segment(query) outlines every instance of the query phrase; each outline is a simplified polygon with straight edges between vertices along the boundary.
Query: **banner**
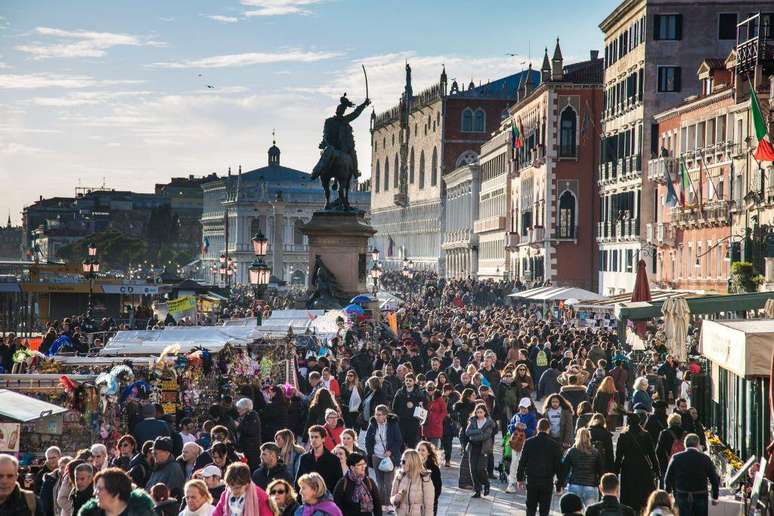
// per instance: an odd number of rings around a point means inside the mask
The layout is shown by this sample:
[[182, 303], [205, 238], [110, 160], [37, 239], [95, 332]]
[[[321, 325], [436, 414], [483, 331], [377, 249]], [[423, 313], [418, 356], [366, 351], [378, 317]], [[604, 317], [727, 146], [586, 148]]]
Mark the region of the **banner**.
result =
[[171, 300], [167, 302], [167, 311], [177, 322], [184, 317], [194, 317], [197, 311], [196, 296], [186, 296], [178, 299]]
[[20, 429], [20, 423], [0, 423], [0, 452], [19, 453]]
[[398, 331], [397, 314], [393, 312], [394, 313], [390, 313], [386, 314], [386, 319], [390, 328], [397, 337], [399, 335]]

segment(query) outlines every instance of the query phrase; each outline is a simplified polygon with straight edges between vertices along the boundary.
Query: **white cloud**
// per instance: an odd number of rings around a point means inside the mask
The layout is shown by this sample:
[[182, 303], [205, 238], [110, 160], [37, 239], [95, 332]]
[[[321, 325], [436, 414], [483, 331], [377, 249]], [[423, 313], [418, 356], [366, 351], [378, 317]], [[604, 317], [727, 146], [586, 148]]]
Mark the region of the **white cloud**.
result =
[[254, 17], [277, 16], [295, 14], [307, 15], [312, 13], [303, 7], [319, 3], [323, 0], [240, 0], [243, 5], [251, 7], [258, 7], [258, 9], [246, 11], [242, 14], [249, 17]]
[[102, 104], [117, 98], [144, 96], [154, 93], [150, 91], [93, 91], [91, 92], [75, 92], [65, 96], [53, 97], [34, 97], [30, 100], [34, 105], [53, 107], [67, 107]]
[[213, 68], [236, 67], [284, 62], [314, 62], [333, 58], [341, 55], [341, 53], [293, 50], [273, 53], [257, 52], [212, 56], [200, 59], [175, 62], [165, 62], [153, 63], [150, 67], [163, 68]]
[[36, 27], [35, 33], [42, 36], [57, 38], [64, 41], [58, 43], [46, 44], [37, 43], [33, 44], [18, 45], [15, 49], [32, 55], [34, 59], [88, 57], [100, 57], [105, 55], [107, 49], [117, 46], [165, 46], [162, 42], [142, 38], [133, 35], [103, 32], [79, 31], [71, 31], [47, 27]]
[[234, 23], [238, 22], [238, 18], [233, 16], [215, 15], [207, 15], [206, 17], [215, 21], [226, 23]]
[[166, 22], [164, 23], [172, 22], [176, 19], [173, 17], [158, 17], [159, 21]]
[[37, 147], [15, 142], [0, 142], [0, 155], [29, 155], [42, 153], [49, 151]]
[[48, 88], [66, 88], [70, 89], [124, 84], [139, 84], [145, 82], [141, 80], [98, 80], [89, 76], [56, 74], [52, 73], [39, 73], [37, 74], [0, 74], [0, 89], [25, 89]]

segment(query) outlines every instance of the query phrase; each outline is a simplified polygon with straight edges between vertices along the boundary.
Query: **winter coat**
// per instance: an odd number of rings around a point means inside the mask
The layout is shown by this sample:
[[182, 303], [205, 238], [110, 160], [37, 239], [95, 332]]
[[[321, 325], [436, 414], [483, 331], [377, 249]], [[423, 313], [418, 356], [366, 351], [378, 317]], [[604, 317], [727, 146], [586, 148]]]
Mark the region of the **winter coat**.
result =
[[513, 381], [510, 385], [502, 381], [498, 386], [496, 395], [497, 399], [502, 401], [503, 408], [508, 407], [514, 412], [517, 410], [517, 407], [520, 400], [520, 390], [518, 385]]
[[265, 490], [266, 490], [269, 483], [276, 479], [284, 479], [292, 485], [294, 478], [280, 459], [274, 468], [269, 469], [262, 465], [252, 473], [252, 479], [255, 484]]
[[443, 435], [443, 422], [447, 415], [447, 408], [445, 399], [441, 396], [439, 396], [434, 400], [430, 401], [427, 406], [428, 414], [424, 425], [423, 426], [423, 434], [426, 439], [440, 439]]
[[419, 425], [419, 420], [413, 416], [416, 406], [425, 406], [427, 399], [425, 393], [415, 386], [409, 393], [404, 387], [398, 390], [393, 401], [392, 410], [398, 417], [400, 424], [414, 424]]
[[[154, 509], [154, 503], [151, 497], [143, 490], [138, 488], [131, 492], [126, 511], [126, 516], [156, 516]], [[78, 516], [104, 516], [105, 513], [97, 504], [96, 498], [92, 498], [79, 511]]]
[[647, 417], [647, 421], [644, 426], [645, 430], [650, 434], [652, 441], [657, 443], [662, 430], [666, 429], [668, 427], [666, 410], [657, 408], [659, 407], [654, 407], [654, 413]]
[[652, 406], [653, 402], [650, 394], [646, 391], [637, 389], [633, 394], [631, 401], [631, 406], [634, 407], [637, 403], [641, 403], [644, 405], [644, 409], [648, 412], [652, 411]]
[[[399, 465], [403, 444], [403, 440], [400, 429], [397, 416], [390, 414], [387, 416], [386, 441], [384, 444], [385, 448], [391, 452], [391, 459], [395, 467]], [[366, 431], [366, 450], [368, 457], [368, 464], [373, 464], [374, 449], [376, 444], [378, 425], [374, 416], [369, 420], [369, 425]]]
[[307, 504], [303, 504], [298, 506], [295, 511], [294, 516], [303, 516], [307, 514], [310, 516], [343, 516], [342, 512], [334, 502], [330, 493], [326, 493], [314, 506], [310, 506]]
[[640, 511], [645, 505], [650, 494], [655, 488], [654, 478], [659, 476], [658, 461], [650, 435], [643, 430], [633, 431], [629, 429], [620, 434], [617, 442], [615, 464], [616, 472], [620, 474], [620, 491], [621, 503], [630, 507], [636, 511]]
[[562, 478], [567, 484], [571, 484], [596, 487], [603, 473], [603, 464], [601, 453], [597, 450], [592, 448], [591, 453], [584, 453], [575, 447], [571, 447], [566, 453], [562, 462]]
[[584, 386], [580, 385], [566, 385], [560, 388], [560, 395], [566, 399], [572, 405], [573, 413], [576, 411], [578, 405], [582, 402], [589, 401], [589, 399]]
[[54, 508], [53, 505], [53, 501], [55, 494], [54, 489], [58, 482], [60, 477], [59, 469], [45, 473], [42, 477], [41, 487], [39, 493], [43, 511], [46, 516], [53, 515]]
[[668, 428], [661, 431], [656, 446], [656, 452], [662, 479], [665, 474], [671, 457], [671, 452], [675, 439], [682, 441], [685, 435], [685, 433], [680, 426], [671, 426]]
[[332, 452], [333, 448], [339, 444], [341, 444], [341, 440], [340, 438], [345, 428], [343, 420], [339, 418], [334, 428], [330, 428], [326, 423], [323, 427], [326, 431], [326, 434], [324, 438], [324, 445], [327, 450]]
[[493, 440], [492, 437], [496, 431], [495, 422], [490, 418], [486, 416], [484, 424], [481, 428], [477, 427], [477, 416], [470, 416], [465, 432], [468, 441], [468, 445], [472, 448], [471, 453], [478, 453], [485, 455], [492, 453]]
[[537, 391], [536, 399], [541, 399], [552, 394], [559, 393], [561, 386], [558, 381], [558, 378], [561, 373], [558, 369], [550, 368], [542, 373], [539, 379]]
[[633, 509], [620, 503], [616, 497], [612, 496], [604, 496], [600, 502], [591, 505], [586, 508], [585, 516], [600, 516], [606, 512], [610, 514], [620, 514], [623, 516], [636, 516]]
[[185, 482], [185, 476], [180, 466], [175, 459], [170, 458], [166, 463], [156, 464], [146, 484], [146, 489], [148, 490], [157, 483], [165, 484], [170, 489], [170, 496], [177, 499], [181, 499], [184, 494], [183, 489]]
[[527, 438], [533, 437], [536, 431], [537, 419], [535, 412], [530, 409], [526, 415], [521, 415], [520, 413], [514, 414], [508, 426], [508, 432], [513, 434], [517, 423], [524, 423], [526, 427], [525, 432]]
[[[43, 510], [40, 499], [31, 491], [21, 489], [17, 483], [15, 488], [2, 504], [0, 504], [0, 512], [3, 516], [43, 516]], [[32, 515], [31, 504], [35, 504], [35, 513]]]
[[355, 482], [351, 481], [345, 474], [338, 482], [332, 492], [334, 501], [346, 516], [371, 516], [369, 515], [381, 516], [382, 513], [381, 506], [384, 502], [379, 498], [379, 490], [374, 480], [366, 476], [363, 480], [373, 502], [373, 511], [366, 513], [360, 511], [360, 504], [353, 501], [353, 494], [355, 487]]
[[528, 486], [552, 486], [555, 476], [557, 484], [561, 485], [561, 469], [562, 451], [558, 443], [545, 432], [538, 432], [535, 436], [526, 440], [520, 456], [517, 468], [517, 480], [522, 482], [526, 479]]
[[[400, 470], [396, 474], [392, 485], [390, 502], [395, 506], [396, 516], [433, 516], [435, 494], [435, 490], [429, 472], [421, 473], [418, 479], [412, 480]], [[399, 496], [398, 493], [404, 493]]]
[[[251, 483], [248, 488], [252, 486], [255, 488], [259, 506], [259, 514], [250, 516], [273, 516], [273, 512], [269, 503], [269, 498], [266, 492], [259, 487]], [[227, 488], [221, 495], [220, 499], [218, 501], [212, 516], [224, 516], [228, 514], [229, 497], [231, 496], [231, 492]], [[246, 513], [244, 516], [248, 516]]]
[[[237, 444], [240, 450], [247, 456], [251, 458], [259, 456], [260, 453], [259, 448], [262, 442], [261, 419], [256, 411], [252, 410], [241, 417], [239, 426], [237, 430], [238, 439]], [[273, 434], [271, 436], [273, 440]]]
[[330, 452], [325, 449], [319, 459], [315, 459], [313, 450], [303, 454], [300, 460], [299, 468], [296, 475], [296, 482], [303, 475], [310, 472], [316, 472], [320, 474], [325, 482], [326, 486], [334, 486], [342, 476], [342, 469], [341, 464], [338, 458]]
[[600, 453], [603, 465], [603, 469], [605, 473], [612, 472], [615, 470], [614, 451], [614, 447], [611, 433], [601, 426], [591, 426], [589, 429], [592, 444]]

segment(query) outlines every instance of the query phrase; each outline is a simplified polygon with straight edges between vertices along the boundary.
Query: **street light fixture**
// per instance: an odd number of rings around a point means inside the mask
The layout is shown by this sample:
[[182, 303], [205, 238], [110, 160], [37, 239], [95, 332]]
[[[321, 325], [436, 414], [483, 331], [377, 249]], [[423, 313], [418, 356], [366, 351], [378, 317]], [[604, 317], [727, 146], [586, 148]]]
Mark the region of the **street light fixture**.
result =
[[372, 261], [374, 262], [378, 262], [380, 258], [380, 251], [375, 247], [374, 247], [371, 252]]
[[89, 281], [89, 293], [87, 314], [91, 313], [93, 306], [93, 294], [94, 280], [99, 272], [100, 264], [96, 257], [97, 249], [93, 243], [90, 243], [88, 247], [88, 258], [84, 260], [82, 264], [84, 277]]
[[268, 240], [259, 229], [252, 239], [253, 247], [255, 256], [266, 256], [268, 248]]
[[375, 260], [370, 270], [370, 275], [373, 281], [373, 292], [375, 296], [378, 289], [378, 281], [382, 274], [382, 270], [381, 269]]
[[[252, 240], [255, 257], [248, 270], [250, 283], [254, 286], [254, 297], [256, 301], [261, 297], [265, 288], [269, 283], [271, 275], [271, 268], [264, 262], [263, 257], [266, 255], [268, 247], [268, 240], [259, 229]], [[262, 323], [260, 312], [258, 309], [256, 317], [259, 325]]]

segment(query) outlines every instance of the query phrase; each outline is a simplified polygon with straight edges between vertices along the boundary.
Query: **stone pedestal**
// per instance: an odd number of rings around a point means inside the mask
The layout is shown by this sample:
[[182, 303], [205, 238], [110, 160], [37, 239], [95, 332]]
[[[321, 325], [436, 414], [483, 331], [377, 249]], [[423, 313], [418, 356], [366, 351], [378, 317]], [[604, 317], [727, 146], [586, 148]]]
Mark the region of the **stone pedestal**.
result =
[[319, 255], [323, 263], [335, 276], [338, 288], [346, 298], [344, 302], [359, 294], [369, 292], [368, 282], [367, 257], [369, 252], [368, 241], [377, 231], [366, 223], [362, 213], [354, 212], [319, 211], [314, 213], [311, 220], [299, 229], [308, 237], [309, 250], [310, 278], [311, 284], [315, 258]]

